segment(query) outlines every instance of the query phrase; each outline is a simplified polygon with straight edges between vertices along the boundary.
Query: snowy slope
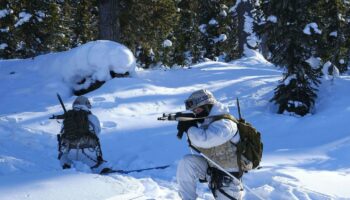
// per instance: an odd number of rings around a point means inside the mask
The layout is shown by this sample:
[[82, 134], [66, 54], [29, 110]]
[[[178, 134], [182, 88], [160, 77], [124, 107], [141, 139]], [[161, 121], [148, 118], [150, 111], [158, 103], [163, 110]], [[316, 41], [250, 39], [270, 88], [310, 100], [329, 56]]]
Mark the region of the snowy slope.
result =
[[[30, 60], [14, 60], [0, 61], [0, 142], [0, 199], [12, 200], [27, 199], [43, 200], [70, 199], [116, 199], [179, 199], [175, 177], [177, 163], [183, 155], [190, 153], [185, 140], [179, 141], [176, 137], [176, 123], [155, 120], [165, 112], [184, 111], [183, 101], [193, 91], [203, 88], [211, 90], [218, 99], [229, 106], [232, 114], [237, 115], [235, 98], [239, 97], [243, 116], [261, 131], [264, 143], [263, 168], [244, 175], [244, 183], [263, 199], [321, 199], [350, 199], [350, 154], [350, 135], [347, 127], [350, 117], [350, 97], [347, 93], [350, 88], [350, 76], [343, 76], [333, 81], [324, 81], [320, 89], [315, 113], [302, 118], [293, 116], [275, 114], [275, 106], [269, 103], [282, 72], [267, 62], [258, 54], [229, 63], [211, 62], [196, 65], [189, 68], [168, 70], [161, 69], [149, 70], [138, 70], [130, 77], [109, 80], [101, 71], [94, 71], [103, 79], [108, 81], [101, 88], [88, 94], [93, 106], [92, 112], [98, 116], [102, 124], [101, 144], [105, 159], [117, 169], [135, 169], [170, 164], [169, 168], [125, 175], [115, 174], [107, 176], [92, 174], [85, 165], [77, 163], [75, 169], [61, 170], [57, 158], [56, 135], [61, 125], [56, 121], [47, 119], [53, 114], [58, 114], [63, 112], [55, 96], [58, 91], [69, 109], [74, 98], [71, 94], [72, 83], [61, 77], [69, 73], [54, 67], [61, 65], [73, 66], [72, 70], [79, 68], [78, 73], [93, 71], [95, 66], [87, 64], [91, 60], [105, 66], [122, 63], [131, 58], [120, 56], [118, 60], [113, 60], [108, 64], [103, 64], [111, 55], [104, 58], [101, 53], [94, 53], [93, 44], [89, 44], [89, 57], [83, 47], [66, 52], [46, 55]], [[214, 199], [205, 184], [199, 184], [200, 199]], [[252, 194], [247, 192], [245, 199], [258, 199]], [[108, 47], [119, 48], [112, 44], [103, 43]], [[69, 60], [60, 59], [67, 56], [73, 58]], [[83, 62], [71, 61], [79, 59]]]

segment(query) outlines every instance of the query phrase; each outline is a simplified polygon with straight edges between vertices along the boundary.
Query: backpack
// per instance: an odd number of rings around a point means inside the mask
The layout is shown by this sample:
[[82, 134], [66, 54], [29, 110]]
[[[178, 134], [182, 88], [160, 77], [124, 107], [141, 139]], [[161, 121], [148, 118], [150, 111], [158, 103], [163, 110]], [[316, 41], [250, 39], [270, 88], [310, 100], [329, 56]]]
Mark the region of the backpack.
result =
[[[237, 146], [237, 151], [238, 163], [241, 163], [242, 157], [243, 155], [245, 159], [246, 159], [252, 162], [252, 169], [254, 169], [258, 167], [261, 161], [262, 157], [263, 148], [263, 144], [261, 140], [261, 133], [254, 128], [251, 124], [242, 119], [237, 120], [236, 118], [231, 115], [227, 114], [223, 115], [213, 116], [214, 121], [220, 120], [223, 119], [228, 119], [236, 123], [237, 125], [240, 137], [240, 141], [237, 143], [236, 148]], [[242, 166], [239, 166], [241, 171]]]
[[[69, 149], [76, 149], [93, 148], [96, 150], [97, 160], [97, 164], [93, 168], [98, 166], [104, 161], [102, 157], [102, 152], [100, 144], [99, 139], [96, 134], [92, 133], [90, 130], [90, 124], [88, 116], [92, 112], [83, 110], [70, 110], [57, 118], [59, 119], [63, 119], [63, 129], [62, 135], [57, 135], [58, 145], [58, 150], [59, 152], [58, 159], [61, 159], [62, 153], [63, 155], [62, 148], [63, 146]], [[83, 149], [82, 153], [83, 152], [85, 154]]]
[[63, 127], [63, 131], [62, 138], [71, 141], [78, 140], [84, 137], [85, 136], [90, 135], [92, 134], [89, 129], [89, 124], [88, 115], [91, 114], [89, 111], [81, 110], [70, 110], [64, 114]]

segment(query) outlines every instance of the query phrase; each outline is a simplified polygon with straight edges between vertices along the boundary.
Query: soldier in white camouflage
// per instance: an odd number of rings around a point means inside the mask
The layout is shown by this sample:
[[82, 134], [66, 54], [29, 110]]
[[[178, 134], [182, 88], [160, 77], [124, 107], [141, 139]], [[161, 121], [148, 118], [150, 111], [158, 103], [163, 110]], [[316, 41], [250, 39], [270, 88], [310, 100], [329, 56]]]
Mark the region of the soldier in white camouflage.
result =
[[[240, 139], [238, 132], [237, 124], [231, 120], [225, 119], [214, 120], [211, 116], [216, 116], [229, 114], [229, 108], [216, 100], [212, 93], [207, 90], [200, 90], [191, 94], [189, 98], [185, 102], [187, 110], [191, 110], [198, 118], [201, 117], [206, 118], [200, 122], [186, 121], [179, 121], [178, 130], [186, 132], [190, 144], [237, 178], [238, 180], [242, 177], [237, 163], [236, 146]], [[196, 187], [198, 181], [204, 182], [208, 182], [214, 196], [218, 200], [241, 200], [243, 197], [243, 187], [240, 181], [235, 180], [214, 166], [203, 157], [199, 155], [190, 154], [185, 156], [178, 164], [177, 173], [177, 180], [179, 187], [179, 194], [183, 200], [194, 200], [197, 198]]]
[[[91, 168], [93, 172], [98, 173], [104, 172], [110, 169], [106, 162], [102, 157], [102, 152], [98, 136], [101, 131], [100, 122], [98, 118], [90, 112], [91, 106], [90, 101], [84, 96], [78, 96], [73, 103], [72, 110], [70, 110], [64, 115], [62, 115], [64, 119], [62, 129], [60, 134], [59, 149], [59, 157], [60, 163], [63, 169], [71, 168], [74, 162], [78, 161], [83, 163], [87, 165]], [[79, 125], [76, 125], [76, 120], [78, 119], [73, 119], [70, 123], [66, 122], [69, 115], [77, 115], [76, 113], [83, 115], [79, 121]], [[81, 136], [77, 133], [82, 129], [87, 129], [82, 131], [87, 133]], [[74, 130], [77, 127], [81, 128], [79, 130]], [[86, 121], [84, 126], [82, 121]], [[71, 124], [71, 127], [65, 127]]]

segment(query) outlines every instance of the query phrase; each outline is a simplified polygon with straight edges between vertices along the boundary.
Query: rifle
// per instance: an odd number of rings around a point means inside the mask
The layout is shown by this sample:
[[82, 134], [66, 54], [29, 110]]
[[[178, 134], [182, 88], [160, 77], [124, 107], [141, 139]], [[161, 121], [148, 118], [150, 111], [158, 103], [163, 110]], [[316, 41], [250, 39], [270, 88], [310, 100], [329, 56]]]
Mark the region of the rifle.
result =
[[163, 113], [162, 117], [158, 117], [158, 120], [165, 121], [163, 120], [174, 121], [186, 121], [197, 120], [198, 118], [197, 119], [193, 113], [186, 113], [178, 112], [176, 113]]
[[239, 120], [242, 120], [242, 118], [241, 114], [239, 100], [237, 96], [236, 100], [238, 112], [239, 118]]
[[57, 92], [57, 96], [61, 105], [63, 109], [65, 114], [67, 113], [67, 111], [63, 102], [59, 94]]
[[[57, 92], [57, 96], [60, 103], [63, 109], [64, 113], [65, 114], [59, 115], [51, 115], [53, 116], [48, 119], [64, 119], [65, 115], [66, 115], [67, 111], [61, 98], [59, 94]], [[61, 149], [61, 140], [62, 142], [61, 138], [61, 134], [57, 134], [58, 148], [58, 153], [59, 151], [58, 158], [59, 159], [60, 159], [63, 153]]]
[[[169, 114], [163, 113], [162, 117], [158, 117], [158, 120], [165, 121], [165, 120], [170, 121], [190, 121], [194, 120], [199, 121], [205, 119], [203, 118], [196, 118], [195, 114], [191, 113], [186, 113], [179, 112], [175, 113], [167, 113]], [[184, 132], [180, 132], [180, 130], [177, 134], [177, 136], [180, 140], [183, 136]]]
[[63, 102], [59, 94], [57, 92], [57, 96], [60, 103], [63, 109], [64, 113], [65, 114], [59, 115], [51, 115], [53, 116], [48, 119], [64, 119], [64, 115], [68, 112], [67, 111]]

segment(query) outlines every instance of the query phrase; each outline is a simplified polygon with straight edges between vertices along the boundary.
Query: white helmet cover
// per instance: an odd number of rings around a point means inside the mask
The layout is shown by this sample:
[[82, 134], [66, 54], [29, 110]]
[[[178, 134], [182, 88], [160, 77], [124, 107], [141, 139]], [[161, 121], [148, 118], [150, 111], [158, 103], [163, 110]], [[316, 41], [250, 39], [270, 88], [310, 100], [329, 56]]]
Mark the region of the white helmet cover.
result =
[[83, 96], [78, 96], [73, 103], [73, 107], [75, 107], [77, 105], [84, 105], [89, 109], [91, 109], [91, 104], [87, 97]]
[[203, 105], [211, 104], [215, 104], [217, 102], [215, 98], [211, 92], [207, 90], [203, 89], [202, 89], [192, 93], [186, 101], [185, 99], [186, 110], [192, 110]]

